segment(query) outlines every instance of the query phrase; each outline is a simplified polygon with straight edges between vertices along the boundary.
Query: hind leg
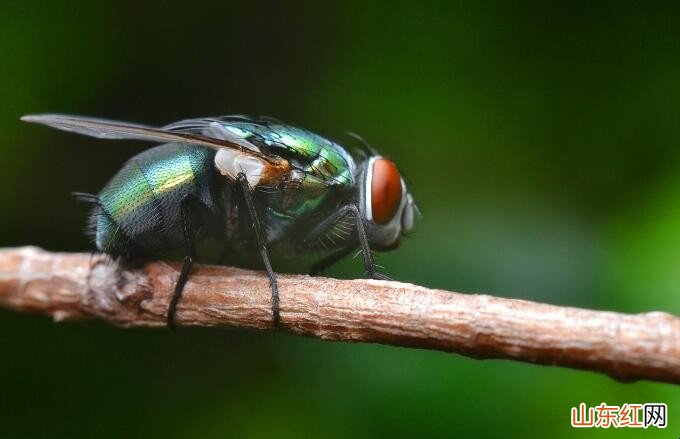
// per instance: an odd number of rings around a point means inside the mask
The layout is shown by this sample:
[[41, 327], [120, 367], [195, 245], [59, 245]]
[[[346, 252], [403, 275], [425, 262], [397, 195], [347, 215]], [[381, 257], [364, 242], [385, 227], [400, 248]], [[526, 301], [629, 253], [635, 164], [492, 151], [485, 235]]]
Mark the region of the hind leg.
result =
[[195, 255], [195, 247], [194, 243], [195, 237], [195, 230], [191, 220], [190, 197], [186, 196], [182, 199], [181, 206], [181, 213], [182, 217], [185, 251], [182, 268], [174, 290], [173, 296], [169, 305], [167, 315], [167, 326], [173, 329], [175, 326], [175, 316], [177, 306], [182, 296], [183, 290], [188, 279]]

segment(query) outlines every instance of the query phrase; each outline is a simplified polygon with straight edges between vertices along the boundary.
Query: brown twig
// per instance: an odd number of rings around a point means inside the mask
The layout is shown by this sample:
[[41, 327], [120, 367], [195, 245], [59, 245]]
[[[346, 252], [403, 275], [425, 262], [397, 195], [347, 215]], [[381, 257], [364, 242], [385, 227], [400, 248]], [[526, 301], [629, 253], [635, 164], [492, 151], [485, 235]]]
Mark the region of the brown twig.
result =
[[[395, 282], [368, 280], [342, 280], [294, 275], [280, 275], [279, 285], [282, 328], [293, 333], [331, 340], [372, 342], [453, 352], [476, 358], [500, 358], [598, 371], [620, 380], [629, 381], [643, 379], [680, 383], [680, 318], [660, 312], [633, 315], [585, 310], [482, 295], [461, 294]], [[50, 253], [34, 247], [0, 250], [0, 306], [18, 311], [51, 314], [57, 321], [95, 317], [122, 326], [164, 326], [166, 312], [178, 271], [178, 265], [156, 261], [136, 270], [125, 270], [100, 257], [83, 254]], [[228, 267], [198, 266], [190, 278], [177, 313], [177, 324], [205, 326], [224, 325], [255, 329], [271, 329], [270, 289], [267, 277], [261, 273]]]

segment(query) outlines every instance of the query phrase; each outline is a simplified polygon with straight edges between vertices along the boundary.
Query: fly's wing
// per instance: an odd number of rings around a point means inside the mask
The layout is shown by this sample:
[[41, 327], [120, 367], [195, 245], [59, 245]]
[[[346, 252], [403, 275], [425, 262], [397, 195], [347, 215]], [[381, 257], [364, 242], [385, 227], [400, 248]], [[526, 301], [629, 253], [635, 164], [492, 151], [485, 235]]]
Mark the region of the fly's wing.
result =
[[260, 151], [260, 148], [245, 138], [253, 134], [252, 132], [239, 129], [235, 126], [229, 125], [230, 121], [238, 120], [244, 122], [251, 122], [248, 116], [226, 116], [186, 119], [166, 125], [162, 128], [175, 132], [179, 132], [199, 135], [232, 142], [251, 150]]
[[279, 180], [290, 171], [290, 166], [287, 161], [280, 157], [262, 153], [255, 145], [225, 130], [221, 133], [216, 132], [199, 133], [183, 130], [181, 126], [172, 127], [174, 124], [159, 128], [136, 124], [96, 118], [55, 114], [43, 114], [41, 115], [28, 115], [21, 118], [22, 121], [41, 124], [65, 131], [72, 132], [102, 139], [130, 139], [154, 142], [181, 142], [210, 148], [216, 150], [221, 161], [215, 163], [221, 172], [231, 178], [235, 178], [235, 174], [242, 170], [242, 164], [247, 164], [246, 169], [257, 169], [257, 178], [249, 178], [249, 182], [254, 186], [264, 181], [269, 182]]
[[230, 148], [245, 149], [253, 152], [257, 156], [263, 156], [255, 146], [235, 136], [229, 136], [225, 135], [218, 137], [187, 132], [176, 131], [171, 128], [172, 124], [166, 127], [158, 128], [132, 123], [96, 118], [56, 114], [40, 114], [22, 116], [21, 121], [41, 124], [61, 130], [80, 134], [102, 139], [129, 139], [156, 142], [181, 142], [208, 147], [216, 150], [222, 148]]

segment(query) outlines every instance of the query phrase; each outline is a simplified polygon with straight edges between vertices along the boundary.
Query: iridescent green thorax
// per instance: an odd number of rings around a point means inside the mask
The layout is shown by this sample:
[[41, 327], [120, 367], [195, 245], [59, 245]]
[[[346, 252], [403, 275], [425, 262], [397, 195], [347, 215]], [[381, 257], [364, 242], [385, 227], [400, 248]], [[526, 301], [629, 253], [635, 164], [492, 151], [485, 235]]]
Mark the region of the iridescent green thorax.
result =
[[290, 125], [280, 124], [265, 124], [246, 122], [231, 121], [225, 123], [225, 128], [238, 136], [249, 140], [271, 153], [283, 156], [297, 166], [305, 169], [316, 177], [342, 185], [349, 185], [354, 182], [353, 169], [355, 165], [352, 157], [343, 147], [332, 141], [316, 134]]
[[339, 185], [351, 185], [354, 181], [353, 171], [355, 162], [345, 149], [333, 142], [316, 134], [294, 127], [282, 125], [271, 125], [274, 139], [278, 137], [278, 141], [292, 151], [304, 157], [306, 161], [302, 160], [302, 165], [306, 171], [317, 176], [326, 181], [330, 180]]
[[101, 213], [96, 217], [97, 227], [95, 239], [97, 248], [102, 252], [120, 242], [132, 239], [141, 247], [157, 249], [173, 242], [159, 242], [165, 240], [181, 242], [181, 230], [177, 229], [181, 221], [179, 207], [184, 196], [193, 195], [211, 209], [215, 208], [211, 194], [212, 164], [213, 153], [209, 150], [189, 145], [177, 144], [166, 144], [143, 152], [130, 159], [102, 190], [99, 195]]
[[309, 131], [289, 125], [277, 123], [264, 124], [260, 123], [236, 121], [224, 122], [224, 127], [234, 134], [257, 145], [267, 152], [287, 158], [296, 170], [291, 175], [292, 182], [278, 200], [278, 209], [273, 209], [272, 216], [295, 218], [315, 210], [335, 192], [351, 188], [355, 183], [355, 161], [345, 148], [330, 140]]

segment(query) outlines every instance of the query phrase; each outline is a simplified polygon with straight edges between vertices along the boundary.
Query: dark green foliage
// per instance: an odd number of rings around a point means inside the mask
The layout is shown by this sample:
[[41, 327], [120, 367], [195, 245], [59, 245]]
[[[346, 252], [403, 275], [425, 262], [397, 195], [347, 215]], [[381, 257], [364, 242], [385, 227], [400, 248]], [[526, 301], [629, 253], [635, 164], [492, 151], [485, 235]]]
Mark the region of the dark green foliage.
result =
[[[630, 312], [661, 310], [680, 315], [680, 123], [680, 17], [676, 4], [656, 2], [392, 2], [208, 2], [43, 2], [31, 0], [4, 3], [0, 20], [0, 133], [0, 246], [34, 244], [57, 250], [86, 250], [91, 248], [81, 229], [87, 208], [72, 201], [70, 191], [97, 192], [129, 157], [150, 146], [136, 142], [108, 143], [20, 124], [19, 115], [51, 111], [109, 117], [158, 125], [190, 116], [243, 113], [270, 115], [339, 139], [346, 128], [359, 133], [378, 149], [388, 151], [405, 175], [424, 215], [400, 250], [378, 258], [396, 279], [459, 291], [483, 292], [560, 304]], [[680, 420], [680, 393], [675, 386], [645, 383], [623, 384], [589, 373], [496, 361], [478, 362], [453, 355], [368, 345], [335, 344], [280, 335], [218, 330], [122, 330], [93, 323], [56, 325], [43, 318], [0, 312], [0, 436], [5, 437], [157, 436], [166, 437], [508, 437], [641, 436], [637, 430], [574, 432], [569, 426], [569, 409], [578, 403], [667, 402], [670, 417], [667, 431], [645, 430], [645, 437], [676, 437]], [[356, 277], [357, 261], [348, 260], [331, 274]]]

